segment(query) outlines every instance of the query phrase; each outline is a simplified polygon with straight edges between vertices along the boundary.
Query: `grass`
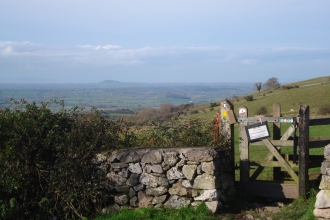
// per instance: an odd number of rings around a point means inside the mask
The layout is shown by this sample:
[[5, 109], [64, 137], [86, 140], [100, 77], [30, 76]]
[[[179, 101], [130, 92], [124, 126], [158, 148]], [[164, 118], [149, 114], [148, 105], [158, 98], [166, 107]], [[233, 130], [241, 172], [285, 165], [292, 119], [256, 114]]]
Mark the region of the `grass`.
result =
[[314, 205], [316, 201], [316, 197], [317, 191], [313, 190], [311, 190], [311, 194], [310, 194], [309, 198], [305, 198], [299, 197], [300, 198], [294, 200], [290, 205], [286, 206], [278, 213], [274, 213], [269, 216], [271, 216], [273, 220], [287, 219], [294, 220], [311, 220], [318, 219], [313, 215]]
[[110, 214], [96, 217], [94, 220], [202, 220], [200, 219], [207, 220], [213, 220], [217, 219], [216, 216], [212, 215], [208, 210], [205, 204], [201, 204], [198, 208], [190, 207], [186, 207], [179, 209], [166, 209], [144, 208], [131, 210], [127, 209], [122, 209], [119, 213], [115, 214]]
[[249, 213], [256, 218], [261, 219], [266, 219], [268, 216], [274, 220], [286, 219], [295, 220], [314, 220], [316, 219], [313, 214], [317, 191], [312, 189], [308, 198], [300, 197], [290, 202], [280, 209], [280, 212], [264, 212], [265, 216], [264, 218], [260, 218], [258, 209], [248, 209], [247, 207], [256, 202], [261, 202], [255, 198], [243, 193], [239, 193], [234, 202], [230, 204], [230, 208], [214, 215], [209, 212], [204, 204], [201, 204], [198, 208], [186, 207], [179, 209], [156, 209], [152, 208], [130, 209], [124, 209], [117, 213], [97, 216], [94, 220], [170, 220], [220, 220], [224, 219], [228, 220], [235, 219], [241, 219], [245, 214]]
[[[282, 116], [297, 116], [299, 113], [299, 106], [303, 104], [310, 106], [310, 116], [319, 116], [317, 112], [318, 108], [322, 105], [326, 104], [330, 104], [329, 98], [330, 94], [330, 76], [326, 76], [298, 82], [290, 84], [287, 84], [287, 86], [292, 85], [296, 85], [300, 87], [287, 90], [280, 87], [274, 90], [262, 90], [260, 93], [258, 92], [244, 95], [252, 95], [255, 99], [252, 101], [246, 101], [243, 97], [245, 96], [238, 97], [239, 101], [232, 99], [231, 101], [234, 106], [235, 113], [238, 108], [244, 106], [248, 108], [248, 113], [250, 117], [256, 115], [257, 110], [261, 107], [266, 107], [268, 111], [268, 114], [272, 115], [273, 103], [281, 103], [281, 112]], [[215, 113], [219, 111], [220, 107], [218, 106], [212, 109], [208, 103], [203, 105], [199, 105], [189, 110], [197, 110], [200, 112], [198, 114], [183, 116], [184, 119], [209, 118], [212, 117]]]

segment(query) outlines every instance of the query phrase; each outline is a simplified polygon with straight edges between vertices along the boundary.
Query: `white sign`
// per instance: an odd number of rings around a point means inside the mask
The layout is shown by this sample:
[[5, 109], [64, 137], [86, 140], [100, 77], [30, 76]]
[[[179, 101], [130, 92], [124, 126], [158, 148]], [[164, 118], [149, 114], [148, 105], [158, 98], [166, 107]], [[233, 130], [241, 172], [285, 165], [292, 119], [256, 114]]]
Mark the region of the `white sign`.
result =
[[246, 109], [245, 108], [241, 108], [240, 110], [239, 108], [239, 115], [241, 116], [245, 116], [246, 114]]
[[270, 137], [269, 131], [268, 129], [267, 122], [263, 122], [262, 124], [257, 123], [246, 127], [246, 130], [248, 135], [249, 141], [254, 141], [259, 140]]

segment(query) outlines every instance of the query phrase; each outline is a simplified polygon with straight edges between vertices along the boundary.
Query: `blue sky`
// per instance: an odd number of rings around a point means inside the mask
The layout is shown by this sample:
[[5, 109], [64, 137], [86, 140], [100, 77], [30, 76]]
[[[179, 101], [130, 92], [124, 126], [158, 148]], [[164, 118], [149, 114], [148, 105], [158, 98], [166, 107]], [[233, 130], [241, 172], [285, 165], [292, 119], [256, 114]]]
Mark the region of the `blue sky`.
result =
[[194, 0], [71, 0], [2, 0], [0, 10], [0, 83], [74, 83], [97, 82], [105, 80], [116, 80], [124, 82], [185, 82], [189, 83], [206, 82], [264, 82], [271, 77], [277, 77], [280, 82], [289, 82], [330, 75], [330, 1], [326, 0], [311, 1], [301, 0], [279, 0], [275, 1], [255, 0], [210, 0], [206, 1]]

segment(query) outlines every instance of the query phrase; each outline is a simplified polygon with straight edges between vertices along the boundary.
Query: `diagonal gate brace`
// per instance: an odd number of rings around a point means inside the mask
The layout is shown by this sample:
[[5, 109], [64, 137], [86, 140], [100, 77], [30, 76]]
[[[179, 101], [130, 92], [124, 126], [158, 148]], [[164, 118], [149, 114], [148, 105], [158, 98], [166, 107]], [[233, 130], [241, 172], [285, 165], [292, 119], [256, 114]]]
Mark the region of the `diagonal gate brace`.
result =
[[267, 139], [262, 139], [263, 142], [267, 147], [270, 151], [281, 164], [284, 169], [289, 173], [293, 180], [297, 183], [299, 182], [299, 179], [297, 175], [292, 168], [287, 162], [281, 155], [278, 151], [276, 147]]
[[[283, 135], [280, 140], [288, 140], [291, 135], [292, 135], [295, 130], [295, 126], [293, 125], [291, 125], [288, 129]], [[264, 167], [260, 166], [259, 166], [252, 175], [251, 178], [251, 179], [255, 179], [259, 176], [262, 171], [263, 171]], [[275, 156], [271, 153], [270, 153], [266, 156], [265, 161], [271, 161], [274, 157]], [[280, 148], [281, 147], [277, 147], [278, 151]]]

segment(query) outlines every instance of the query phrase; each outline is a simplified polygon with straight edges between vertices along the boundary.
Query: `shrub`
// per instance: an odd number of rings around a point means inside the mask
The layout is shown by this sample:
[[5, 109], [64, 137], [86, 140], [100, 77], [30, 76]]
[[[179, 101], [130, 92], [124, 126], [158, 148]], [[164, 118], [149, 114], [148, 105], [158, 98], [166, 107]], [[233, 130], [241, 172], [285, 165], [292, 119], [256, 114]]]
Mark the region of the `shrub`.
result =
[[21, 109], [0, 109], [0, 210], [0, 219], [49, 219], [56, 214], [61, 219], [73, 219], [85, 216], [92, 216], [98, 209], [98, 204], [92, 201], [98, 195], [96, 178], [98, 174], [93, 165], [93, 159], [98, 152], [121, 147], [129, 143], [123, 135], [123, 127], [101, 116], [100, 112], [95, 109], [85, 115], [78, 107], [70, 110], [64, 110], [64, 106], [61, 102], [62, 110], [53, 114], [49, 108], [52, 103], [43, 103], [39, 106], [22, 102], [15, 102]]
[[257, 115], [266, 115], [268, 112], [267, 108], [264, 106], [262, 106], [258, 108], [255, 113]]
[[215, 139], [215, 135], [218, 135], [219, 131], [215, 129], [215, 121], [199, 120], [182, 121], [178, 120], [174, 121], [175, 120], [171, 121], [169, 125], [141, 127], [136, 127], [136, 136], [137, 134], [136, 146], [143, 147], [157, 146], [168, 147], [193, 146], [224, 146], [225, 149], [228, 143], [229, 143], [227, 139], [221, 136]]
[[318, 114], [322, 115], [326, 115], [330, 114], [330, 104], [325, 104], [321, 106], [318, 108]]
[[284, 85], [283, 84], [282, 89], [287, 90], [295, 88], [299, 88], [299, 86], [297, 85]]
[[220, 105], [219, 103], [210, 103], [210, 107], [216, 107]]
[[247, 101], [253, 101], [253, 96], [251, 95], [247, 95], [249, 96], [245, 96], [244, 99]]
[[233, 94], [232, 100], [238, 102], [239, 101], [239, 97], [234, 95]]
[[200, 112], [197, 110], [193, 110], [189, 113], [194, 114], [196, 114]]

